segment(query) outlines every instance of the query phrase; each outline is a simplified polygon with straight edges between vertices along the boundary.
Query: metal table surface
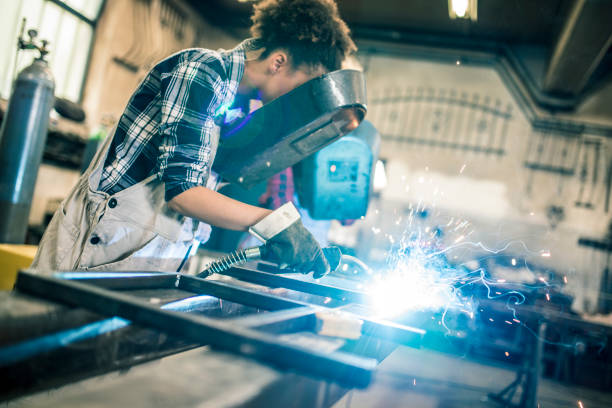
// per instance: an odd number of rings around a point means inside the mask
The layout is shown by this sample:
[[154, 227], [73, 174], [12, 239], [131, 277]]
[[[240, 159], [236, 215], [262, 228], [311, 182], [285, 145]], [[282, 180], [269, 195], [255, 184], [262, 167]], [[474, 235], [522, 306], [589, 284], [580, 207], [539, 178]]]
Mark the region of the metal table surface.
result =
[[337, 385], [297, 374], [279, 371], [268, 366], [242, 357], [201, 347], [132, 367], [125, 371], [114, 372], [67, 384], [59, 388], [34, 394], [7, 402], [6, 407], [46, 407], [51, 406], [74, 407], [106, 407], [129, 406], [133, 408], [142, 407], [232, 407], [236, 406], [253, 407], [321, 407], [330, 406], [342, 397], [348, 390]]

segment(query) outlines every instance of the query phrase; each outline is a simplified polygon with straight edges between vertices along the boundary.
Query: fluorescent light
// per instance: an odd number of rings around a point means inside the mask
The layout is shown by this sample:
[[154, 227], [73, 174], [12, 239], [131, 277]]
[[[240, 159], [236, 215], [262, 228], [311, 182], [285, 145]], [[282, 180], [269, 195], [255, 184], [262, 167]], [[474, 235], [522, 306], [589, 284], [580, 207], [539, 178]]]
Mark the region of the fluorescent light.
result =
[[461, 18], [465, 17], [469, 5], [468, 0], [451, 0], [452, 9], [455, 14], [457, 17]]
[[473, 21], [477, 21], [477, 0], [448, 0], [449, 11], [449, 15], [451, 19], [461, 18], [464, 19], [469, 19]]
[[374, 175], [373, 186], [374, 191], [380, 191], [385, 188], [387, 184], [387, 180], [385, 168], [383, 161], [379, 160], [376, 162]]

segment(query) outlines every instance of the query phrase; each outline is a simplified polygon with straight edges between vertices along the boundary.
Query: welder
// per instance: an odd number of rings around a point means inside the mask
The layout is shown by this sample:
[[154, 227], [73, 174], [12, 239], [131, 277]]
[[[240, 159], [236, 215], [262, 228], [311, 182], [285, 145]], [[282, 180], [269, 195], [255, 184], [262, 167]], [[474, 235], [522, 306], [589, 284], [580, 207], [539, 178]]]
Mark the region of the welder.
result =
[[260, 98], [264, 104], [284, 94], [311, 79], [340, 68], [343, 60], [356, 49], [346, 24], [341, 20], [333, 0], [266, 0], [254, 6], [250, 38], [228, 51], [190, 49], [179, 52], [158, 63], [146, 76], [130, 99], [116, 127], [103, 144], [87, 170], [55, 214], [44, 235], [32, 267], [42, 271], [61, 270], [153, 270], [174, 272], [180, 269], [194, 242], [207, 240], [211, 225], [234, 230], [250, 230], [266, 240], [264, 259], [320, 276], [330, 271], [319, 245], [302, 224], [297, 210], [289, 204], [274, 211], [245, 204], [216, 192], [219, 177], [211, 171], [219, 138], [219, 126], [228, 107], [237, 96]]

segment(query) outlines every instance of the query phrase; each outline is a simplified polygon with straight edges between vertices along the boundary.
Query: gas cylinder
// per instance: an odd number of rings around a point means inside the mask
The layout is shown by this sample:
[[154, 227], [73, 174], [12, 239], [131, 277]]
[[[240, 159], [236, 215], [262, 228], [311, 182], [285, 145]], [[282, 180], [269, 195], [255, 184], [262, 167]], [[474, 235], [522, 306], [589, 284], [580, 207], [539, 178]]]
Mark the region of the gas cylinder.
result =
[[[47, 52], [45, 41], [41, 47], [33, 47], [40, 51], [40, 55], [27, 67], [21, 71], [14, 82], [7, 110], [0, 129], [0, 243], [24, 243], [33, 194], [39, 166], [41, 162], [47, 134], [50, 111], [54, 102], [54, 78], [44, 58]], [[29, 31], [31, 43], [34, 43], [35, 32]]]

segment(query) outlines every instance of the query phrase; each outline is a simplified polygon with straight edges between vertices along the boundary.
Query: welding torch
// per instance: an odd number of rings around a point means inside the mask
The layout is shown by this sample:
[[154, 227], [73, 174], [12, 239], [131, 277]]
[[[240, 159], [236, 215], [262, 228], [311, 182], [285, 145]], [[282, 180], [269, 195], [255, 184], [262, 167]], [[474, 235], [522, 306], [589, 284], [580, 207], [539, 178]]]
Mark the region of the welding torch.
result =
[[[218, 260], [213, 262], [209, 265], [201, 272], [195, 276], [205, 278], [214, 273], [221, 273], [229, 269], [234, 266], [240, 265], [250, 261], [261, 259], [266, 249], [264, 245], [237, 250]], [[330, 271], [334, 272], [340, 264], [342, 254], [339, 248], [334, 246], [322, 248], [323, 255], [326, 259], [330, 267]], [[282, 268], [280, 267], [273, 272], [276, 273], [296, 273], [297, 271], [291, 268]]]

